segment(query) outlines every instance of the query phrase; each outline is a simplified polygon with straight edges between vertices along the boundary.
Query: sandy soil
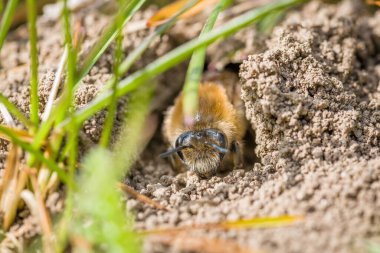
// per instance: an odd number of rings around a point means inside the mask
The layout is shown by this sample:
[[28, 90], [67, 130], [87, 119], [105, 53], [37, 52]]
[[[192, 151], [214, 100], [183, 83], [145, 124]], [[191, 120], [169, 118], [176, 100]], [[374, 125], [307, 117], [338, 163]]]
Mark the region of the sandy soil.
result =
[[[380, 150], [379, 35], [378, 30], [380, 19], [377, 13], [372, 19], [360, 12], [354, 1], [346, 2], [337, 8], [316, 3], [309, 4], [301, 12], [289, 15], [282, 26], [276, 28], [270, 39], [266, 41], [267, 50], [260, 54], [251, 55], [241, 66], [242, 95], [247, 111], [247, 116], [256, 134], [256, 153], [262, 162], [242, 170], [238, 170], [206, 180], [200, 179], [190, 172], [174, 176], [167, 164], [157, 161], [133, 171], [128, 181], [140, 191], [172, 209], [168, 212], [150, 210], [133, 200], [128, 201], [128, 205], [136, 210], [138, 227], [151, 229], [160, 226], [187, 225], [255, 217], [288, 214], [305, 215], [305, 221], [289, 228], [270, 229], [255, 231], [231, 231], [220, 233], [213, 231], [195, 233], [194, 236], [233, 239], [251, 248], [265, 250], [269, 252], [366, 252], [365, 241], [369, 239], [379, 240], [380, 230]], [[147, 244], [146, 252], [164, 252], [168, 249]]]
[[[197, 231], [187, 235], [197, 238], [216, 238], [233, 240], [245, 247], [273, 252], [366, 252], [365, 244], [367, 240], [380, 240], [380, 108], [380, 13], [369, 14], [354, 1], [344, 1], [339, 7], [312, 2], [300, 11], [291, 13], [263, 44], [251, 39], [256, 36], [255, 28], [250, 28], [229, 40], [239, 49], [233, 59], [237, 61], [249, 54], [248, 58], [240, 67], [242, 95], [247, 111], [247, 116], [255, 132], [255, 143], [246, 143], [257, 147], [253, 156], [258, 156], [259, 161], [240, 170], [230, 171], [207, 180], [199, 178], [191, 172], [176, 174], [166, 161], [159, 159], [157, 155], [167, 149], [159, 130], [137, 164], [124, 181], [138, 191], [168, 207], [170, 211], [157, 211], [134, 199], [127, 199], [127, 207], [136, 214], [136, 228], [145, 229], [207, 223], [256, 217], [288, 214], [305, 216], [305, 220], [290, 227], [245, 231]], [[0, 90], [24, 111], [28, 112], [28, 91], [27, 42], [25, 27], [19, 27], [5, 45], [1, 55]], [[43, 17], [39, 19], [41, 48], [40, 46], [41, 107], [43, 108], [54, 77], [54, 72], [63, 51], [62, 44], [61, 27], [57, 21]], [[112, 47], [83, 81], [77, 95], [78, 108], [83, 106], [94, 97], [112, 71]], [[159, 78], [160, 92], [154, 107], [155, 112], [161, 115], [181, 85], [185, 68], [180, 66], [175, 70], [171, 71]], [[89, 48], [109, 19], [109, 15], [91, 7], [75, 14], [76, 20], [82, 20], [86, 33], [84, 51]], [[134, 69], [139, 68], [187, 39], [183, 23], [154, 44]], [[28, 215], [28, 211], [24, 211], [11, 231], [16, 238], [30, 238], [39, 231], [34, 222]], [[98, 140], [105, 114], [101, 112], [85, 124], [84, 133], [92, 143]], [[144, 243], [144, 252], [184, 252], [182, 248], [171, 240], [171, 247], [152, 238]], [[227, 63], [223, 48], [219, 50], [214, 47], [209, 52], [210, 69], [221, 68]], [[143, 30], [132, 33], [125, 31], [124, 47], [126, 55], [148, 32]], [[62, 201], [58, 194], [53, 194], [46, 202], [53, 213], [62, 209]], [[151, 15], [152, 11], [148, 10], [135, 16], [134, 21], [139, 21]], [[6, 149], [5, 143], [0, 142], [0, 166], [4, 160]], [[115, 126], [116, 133], [121, 121], [121, 116]], [[127, 103], [127, 97], [121, 104]]]

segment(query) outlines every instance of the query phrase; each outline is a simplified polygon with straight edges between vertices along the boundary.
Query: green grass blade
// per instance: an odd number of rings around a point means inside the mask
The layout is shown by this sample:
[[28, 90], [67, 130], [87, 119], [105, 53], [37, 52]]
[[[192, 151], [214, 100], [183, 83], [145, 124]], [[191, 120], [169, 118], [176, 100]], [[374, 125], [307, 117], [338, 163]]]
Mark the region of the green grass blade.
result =
[[[115, 55], [115, 62], [117, 62], [114, 67], [114, 73], [113, 77], [109, 80], [105, 86], [106, 90], [111, 84], [113, 92], [110, 105], [108, 109], [108, 113], [102, 134], [100, 142], [102, 147], [106, 147], [108, 144], [112, 129], [116, 107], [117, 100], [116, 93], [117, 84], [119, 77], [128, 71], [135, 61], [139, 59], [143, 53], [147, 49], [154, 39], [162, 35], [166, 31], [176, 22], [177, 18], [196, 4], [198, 0], [190, 0], [181, 10], [172, 17], [164, 24], [162, 25], [147, 37], [143, 41], [136, 49], [132, 51], [124, 61], [120, 64], [118, 57], [122, 55], [121, 52]], [[121, 48], [121, 44], [117, 46]]]
[[72, 34], [70, 18], [70, 11], [68, 7], [68, 0], [63, 0], [63, 23], [65, 34], [65, 44], [67, 48], [67, 75], [63, 93], [62, 98], [57, 105], [56, 110], [56, 114], [52, 116], [56, 118], [57, 122], [61, 121], [66, 115], [70, 116], [71, 112], [71, 107], [73, 102], [76, 70], [76, 51], [73, 47]]
[[[160, 26], [156, 29], [150, 35], [146, 37], [138, 47], [134, 49], [120, 65], [118, 72], [118, 76], [124, 75], [130, 69], [134, 62], [136, 62], [153, 41], [155, 39], [160, 36], [170, 28], [176, 21], [178, 17], [193, 6], [199, 0], [190, 0], [183, 8], [166, 22]], [[110, 89], [115, 80], [114, 76], [109, 79], [104, 87], [104, 90]]]
[[176, 22], [177, 18], [192, 7], [195, 6], [193, 5], [199, 1], [197, 0], [189, 0], [187, 4], [177, 13], [166, 22], [155, 30], [154, 32], [144, 39], [144, 40], [121, 64], [119, 70], [119, 75], [125, 74], [130, 68], [132, 65], [142, 54], [148, 47], [152, 42], [154, 39], [160, 36], [171, 27]]
[[6, 127], [0, 125], [0, 132], [1, 132], [8, 136], [12, 141], [14, 143], [20, 147], [24, 150], [35, 156], [38, 160], [45, 164], [49, 169], [57, 173], [57, 174], [62, 181], [63, 182], [67, 184], [69, 183], [67, 175], [61, 168], [52, 161], [48, 159], [38, 150], [33, 147], [28, 143], [23, 141], [19, 138], [18, 138], [16, 134], [12, 132], [12, 130]]
[[368, 253], [380, 253], [380, 243], [378, 243], [370, 241], [368, 244]]
[[[118, 84], [117, 97], [120, 97], [133, 90], [134, 90], [159, 74], [178, 64], [188, 58], [194, 50], [212, 43], [221, 38], [226, 37], [238, 31], [243, 28], [248, 26], [261, 19], [273, 11], [283, 9], [294, 6], [305, 1], [305, 0], [281, 0], [248, 12], [228, 22], [222, 26], [215, 29], [201, 38], [195, 39], [173, 50], [150, 64], [143, 69], [131, 75], [124, 79]], [[77, 117], [78, 122], [82, 122], [87, 119], [100, 110], [109, 105], [112, 92], [108, 91], [105, 91], [96, 98], [85, 107], [75, 113], [75, 117]], [[61, 127], [67, 127], [71, 119], [67, 119], [58, 126]]]
[[[67, 5], [67, 0], [63, 0], [63, 25], [65, 33], [65, 44], [67, 48], [67, 74], [63, 92], [62, 96], [57, 105], [53, 108], [52, 112], [46, 121], [42, 122], [35, 136], [34, 141], [32, 145], [35, 149], [39, 149], [42, 143], [46, 138], [52, 127], [54, 122], [59, 122], [63, 120], [68, 114], [69, 118], [72, 114], [72, 103], [74, 96], [74, 92], [76, 69], [76, 62], [77, 52], [73, 47], [71, 26], [70, 17], [70, 13], [69, 9]], [[32, 166], [35, 160], [32, 155], [28, 162], [28, 166]]]
[[108, 146], [112, 131], [115, 117], [117, 109], [117, 100], [116, 93], [117, 85], [119, 78], [119, 71], [118, 71], [123, 54], [122, 49], [122, 43], [123, 37], [121, 33], [120, 32], [116, 40], [116, 45], [115, 54], [114, 58], [115, 60], [113, 68], [114, 68], [114, 72], [112, 88], [112, 92], [111, 102], [108, 108], [108, 112], [100, 140], [100, 144], [104, 149]]
[[[128, 110], [124, 126], [118, 140], [113, 148], [113, 154], [104, 148], [97, 148], [91, 151], [84, 159], [82, 174], [77, 184], [81, 185], [76, 194], [75, 203], [76, 208], [71, 221], [71, 234], [75, 236], [80, 236], [95, 248], [101, 244], [105, 252], [139, 252], [138, 241], [139, 237], [132, 232], [132, 217], [126, 213], [120, 206], [121, 193], [116, 188], [117, 183], [136, 158], [138, 150], [142, 130], [149, 110], [149, 106], [152, 96], [152, 89], [150, 86], [149, 90], [144, 89], [132, 94], [131, 99], [128, 104]], [[83, 222], [89, 225], [83, 227]]]
[[0, 3], [0, 13], [4, 12], [3, 11], [3, 9], [4, 5], [3, 0], [1, 0]]
[[14, 104], [9, 101], [7, 97], [6, 97], [2, 94], [0, 94], [0, 103], [1, 103], [7, 108], [9, 112], [17, 118], [24, 126], [28, 127], [32, 127], [32, 123], [27, 118]]
[[149, 106], [152, 98], [155, 85], [143, 87], [133, 93], [128, 104], [128, 109], [125, 122], [126, 122], [121, 132], [117, 141], [112, 149], [115, 154], [115, 160], [117, 161], [117, 165], [121, 172], [120, 176], [124, 175], [126, 171], [132, 164], [134, 162], [139, 151], [142, 133], [142, 129], [144, 128], [144, 123], [149, 111]]
[[[75, 75], [73, 85], [75, 86], [89, 71], [110, 44], [116, 35], [117, 35], [118, 27], [116, 24], [112, 24], [105, 32], [86, 57], [83, 64], [79, 71]], [[42, 142], [46, 137], [55, 122], [61, 122], [55, 115], [62, 115], [63, 110], [60, 104], [65, 103], [66, 98], [64, 98], [54, 107], [50, 116], [46, 121], [42, 123], [35, 137], [35, 140], [33, 144], [34, 148], [39, 148]], [[125, 6], [119, 13], [115, 18], [117, 19], [119, 18], [123, 20], [123, 26], [129, 21], [132, 16], [141, 6], [146, 0], [133, 0], [130, 4]]]
[[38, 63], [37, 32], [37, 25], [36, 27], [37, 19], [37, 7], [36, 0], [27, 0], [28, 14], [29, 41], [30, 43], [30, 71], [31, 75], [30, 80], [30, 117], [31, 121], [37, 129], [39, 121], [39, 109], [38, 86]]
[[[114, 39], [120, 29], [118, 22], [113, 22], [111, 26], [106, 29], [103, 35], [100, 39], [91, 50], [85, 59], [78, 73], [75, 83], [77, 83], [88, 73], [91, 68], [97, 61], [107, 48]], [[130, 1], [125, 1], [125, 4], [115, 18], [115, 20], [122, 19], [121, 26], [123, 27], [131, 18], [137, 10], [139, 10], [146, 0], [134, 0]]]
[[[67, 115], [72, 118], [73, 113], [72, 111], [72, 107], [74, 95], [75, 78], [76, 70], [76, 51], [73, 47], [72, 35], [70, 17], [70, 12], [68, 6], [68, 0], [64, 0], [63, 11], [63, 18], [65, 34], [65, 43], [67, 47], [68, 51], [67, 58], [67, 74], [66, 83], [64, 90], [63, 99], [59, 102], [57, 107], [58, 113], [58, 122], [62, 119]], [[66, 145], [70, 147], [68, 157], [68, 169], [69, 173], [68, 176], [70, 183], [68, 187], [66, 200], [65, 217], [69, 216], [70, 217], [72, 213], [73, 204], [74, 188], [74, 181], [75, 173], [77, 165], [78, 147], [78, 134], [80, 130], [79, 126], [74, 119], [71, 122], [70, 127], [68, 131], [68, 140]], [[62, 136], [56, 140], [59, 144], [61, 141], [63, 136]]]
[[[69, 221], [69, 235], [76, 238], [80, 238], [93, 248], [102, 248], [102, 252], [127, 253], [136, 253], [140, 252], [138, 238], [132, 231], [132, 217], [125, 212], [120, 206], [121, 193], [117, 190], [116, 185], [118, 178], [116, 171], [115, 160], [110, 151], [102, 148], [95, 148], [84, 158], [82, 174], [78, 182], [81, 186], [75, 196], [75, 211]], [[76, 244], [72, 245], [74, 252], [82, 252], [80, 247], [76, 248]], [[98, 252], [96, 251], [87, 251], [90, 252]]]
[[[201, 47], [194, 52], [190, 61], [183, 89], [184, 102], [183, 106], [184, 120], [185, 124], [192, 125], [194, 116], [198, 109], [198, 89], [199, 85], [203, 71], [206, 54], [206, 47]], [[206, 34], [212, 30], [216, 22], [218, 16], [222, 9], [226, 7], [230, 0], [221, 0], [219, 4], [215, 8], [208, 19], [202, 31], [201, 30], [200, 38]]]
[[0, 52], [3, 45], [7, 35], [10, 27], [12, 23], [13, 18], [18, 2], [18, 0], [9, 0], [7, 3], [5, 11], [1, 21], [0, 30]]
[[285, 15], [285, 11], [284, 10], [280, 10], [272, 13], [259, 22], [258, 21], [257, 28], [258, 32], [264, 34], [269, 34], [273, 29], [281, 20], [284, 16]]

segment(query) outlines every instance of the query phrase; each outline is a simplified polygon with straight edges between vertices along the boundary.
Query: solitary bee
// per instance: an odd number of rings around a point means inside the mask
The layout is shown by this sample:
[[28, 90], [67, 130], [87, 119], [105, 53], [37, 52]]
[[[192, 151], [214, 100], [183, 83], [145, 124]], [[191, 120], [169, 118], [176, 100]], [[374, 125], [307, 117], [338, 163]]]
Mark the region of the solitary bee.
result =
[[199, 87], [199, 108], [190, 126], [184, 123], [183, 107], [183, 97], [181, 93], [175, 101], [174, 105], [168, 109], [164, 123], [163, 131], [166, 139], [171, 144], [171, 149], [161, 155], [161, 157], [169, 157], [174, 167], [178, 169], [184, 166], [188, 169], [195, 172], [199, 177], [208, 178], [216, 174], [218, 171], [233, 167], [234, 168], [242, 166], [243, 159], [242, 152], [242, 139], [245, 134], [247, 127], [247, 122], [244, 115], [244, 107], [240, 97], [240, 88], [237, 77], [231, 78], [232, 73], [227, 72], [216, 76], [208, 76], [208, 81], [204, 81]]

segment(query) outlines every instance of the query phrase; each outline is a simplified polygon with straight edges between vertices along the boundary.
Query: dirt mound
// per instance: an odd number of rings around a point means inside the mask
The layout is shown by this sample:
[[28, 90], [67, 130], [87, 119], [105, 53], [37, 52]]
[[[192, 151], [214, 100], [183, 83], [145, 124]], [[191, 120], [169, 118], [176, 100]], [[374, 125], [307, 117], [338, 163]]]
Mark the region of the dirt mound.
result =
[[[163, 161], [146, 162], [139, 168], [132, 171], [128, 182], [141, 192], [172, 208], [167, 212], [148, 209], [135, 200], [128, 200], [127, 205], [136, 212], [138, 228], [152, 228], [164, 226], [187, 225], [255, 217], [288, 214], [303, 215], [306, 220], [291, 227], [264, 230], [219, 232], [214, 231], [187, 233], [187, 236], [233, 239], [253, 249], [260, 249], [272, 252], [367, 252], [366, 241], [379, 239], [380, 233], [380, 107], [379, 21], [380, 13], [371, 16], [362, 6], [358, 9], [358, 1], [346, 1], [337, 6], [314, 2], [307, 5], [299, 12], [291, 13], [266, 42], [267, 50], [263, 53], [250, 56], [241, 67], [244, 100], [248, 117], [256, 134], [256, 152], [261, 161], [252, 168], [238, 170], [206, 180], [200, 179], [190, 172], [175, 175]], [[168, 252], [167, 248], [154, 244], [146, 243], [145, 252]], [[159, 146], [152, 146], [153, 153], [163, 149]], [[182, 252], [176, 248], [170, 252]]]
[[[247, 116], [256, 132], [257, 154], [261, 159], [263, 166], [273, 166], [276, 179], [268, 181], [259, 191], [265, 196], [261, 201], [266, 201], [261, 214], [274, 213], [301, 213], [307, 215], [302, 239], [290, 232], [283, 236], [289, 240], [286, 247], [282, 244], [284, 239], [273, 237], [282, 253], [285, 247], [291, 252], [346, 252], [352, 249], [350, 244], [359, 241], [364, 237], [378, 236], [380, 231], [380, 214], [376, 211], [380, 206], [380, 116], [379, 83], [380, 77], [378, 25], [380, 21], [379, 13], [373, 18], [356, 16], [353, 2], [346, 2], [337, 8], [332, 6], [328, 7], [317, 3], [310, 4], [299, 14], [291, 15], [283, 26], [276, 29], [267, 44], [268, 50], [262, 54], [250, 56], [241, 67], [243, 97], [247, 110]], [[291, 241], [291, 236], [299, 239]]]

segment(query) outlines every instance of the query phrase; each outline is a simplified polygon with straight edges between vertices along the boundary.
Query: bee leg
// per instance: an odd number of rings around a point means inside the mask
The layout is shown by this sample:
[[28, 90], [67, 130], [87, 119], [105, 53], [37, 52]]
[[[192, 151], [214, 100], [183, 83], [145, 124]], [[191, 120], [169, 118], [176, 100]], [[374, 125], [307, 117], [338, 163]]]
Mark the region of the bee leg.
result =
[[241, 148], [238, 142], [237, 141], [233, 141], [231, 146], [231, 150], [230, 150], [232, 155], [234, 167], [234, 169], [242, 168], [243, 166], [243, 156]]
[[169, 156], [169, 161], [172, 168], [175, 172], [182, 172], [184, 171], [184, 167], [182, 163], [178, 157], [175, 155], [171, 155], [173, 156]]

